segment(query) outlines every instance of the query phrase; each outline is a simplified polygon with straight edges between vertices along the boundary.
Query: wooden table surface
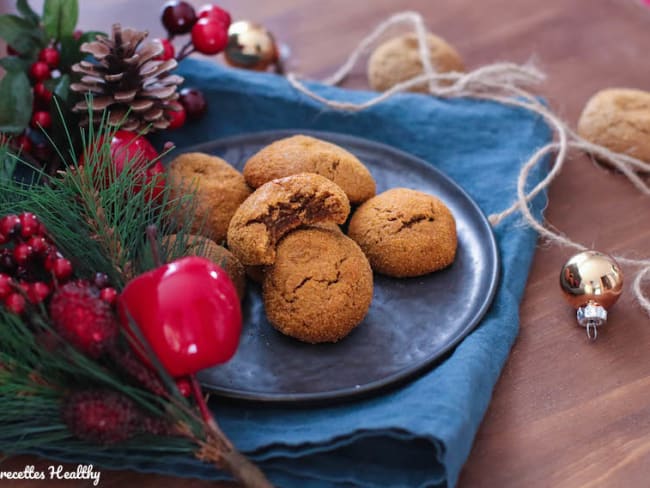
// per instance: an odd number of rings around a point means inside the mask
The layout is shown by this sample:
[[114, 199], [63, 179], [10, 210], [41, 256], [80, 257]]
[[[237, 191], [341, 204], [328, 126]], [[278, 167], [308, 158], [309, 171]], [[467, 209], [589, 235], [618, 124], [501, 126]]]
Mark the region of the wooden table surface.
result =
[[[460, 487], [620, 487], [647, 486], [650, 464], [650, 320], [632, 300], [629, 288], [611, 313], [610, 322], [596, 343], [589, 343], [583, 330], [575, 326], [574, 312], [563, 301], [558, 288], [559, 269], [572, 252], [540, 242], [521, 307], [521, 332], [494, 392], [494, 396], [459, 482]], [[470, 68], [498, 61], [525, 62], [533, 57], [549, 77], [542, 91], [556, 111], [574, 125], [586, 100], [598, 89], [617, 86], [650, 90], [650, 63], [647, 59], [650, 37], [650, 9], [632, 0], [517, 0], [436, 0], [376, 0], [369, 2], [302, 0], [225, 0], [221, 3], [232, 12], [234, 18], [261, 21], [292, 49], [290, 68], [317, 79], [333, 72], [366, 33], [389, 14], [402, 10], [417, 10], [425, 16], [429, 28], [456, 46]], [[575, 154], [552, 188], [546, 216], [551, 223], [574, 239], [603, 251], [638, 256], [650, 256], [650, 216], [648, 198], [638, 194], [624, 178], [596, 167], [586, 156]], [[84, 0], [81, 4], [80, 28], [109, 30], [113, 20], [162, 35], [158, 14], [162, 1]], [[101, 487], [170, 486], [181, 488], [216, 486], [210, 483], [123, 472], [103, 471]], [[22, 469], [26, 463], [44, 466], [50, 463], [20, 456], [3, 464], [2, 469]], [[343, 86], [366, 87], [365, 64], [361, 64]], [[13, 482], [14, 487], [43, 486], [35, 482]], [[54, 486], [89, 486], [83, 482], [60, 482]], [[7, 1], [0, 0], [0, 9], [7, 11]], [[628, 270], [628, 286], [633, 271]]]

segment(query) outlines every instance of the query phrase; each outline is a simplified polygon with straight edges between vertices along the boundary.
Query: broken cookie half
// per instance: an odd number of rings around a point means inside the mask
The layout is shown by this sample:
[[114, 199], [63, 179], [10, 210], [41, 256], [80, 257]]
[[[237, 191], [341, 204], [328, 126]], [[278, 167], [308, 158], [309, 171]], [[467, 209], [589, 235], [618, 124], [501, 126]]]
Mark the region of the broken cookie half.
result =
[[280, 239], [288, 233], [302, 226], [325, 222], [344, 224], [350, 212], [350, 203], [344, 191], [337, 185], [325, 177], [311, 173], [301, 173], [295, 175], [273, 180], [261, 186], [246, 199], [237, 210], [230, 223], [227, 235], [228, 247], [243, 264], [249, 266], [270, 265], [274, 263], [276, 258], [276, 246]]

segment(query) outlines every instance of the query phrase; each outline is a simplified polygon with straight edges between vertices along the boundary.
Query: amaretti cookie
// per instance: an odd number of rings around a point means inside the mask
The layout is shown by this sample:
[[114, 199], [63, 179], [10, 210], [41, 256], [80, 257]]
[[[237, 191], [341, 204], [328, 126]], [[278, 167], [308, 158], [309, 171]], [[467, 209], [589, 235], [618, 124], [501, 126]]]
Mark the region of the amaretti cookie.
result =
[[457, 240], [455, 219], [444, 203], [434, 196], [415, 190], [403, 188], [396, 188], [387, 191], [369, 200], [357, 209], [350, 221], [348, 235], [357, 242], [368, 258], [372, 267], [376, 272], [395, 277], [410, 277], [423, 275], [446, 267], [454, 261], [457, 247]]
[[263, 286], [263, 298], [268, 319], [275, 328], [284, 334], [308, 343], [335, 342], [346, 336], [363, 320], [371, 304], [373, 292], [373, 274], [367, 259], [357, 244], [341, 232], [320, 228], [301, 228], [287, 235], [278, 243], [276, 263], [267, 269]]
[[195, 192], [195, 211], [196, 215], [191, 229], [192, 233], [199, 233], [219, 243], [225, 240], [230, 220], [241, 203], [253, 192], [246, 183], [243, 175], [221, 158], [201, 153], [186, 153], [180, 155], [171, 163], [168, 173], [168, 182], [175, 197]]
[[375, 181], [368, 170], [358, 158], [346, 150], [334, 144], [304, 135], [298, 135], [276, 141], [261, 150], [250, 158], [246, 163], [243, 172], [247, 182], [251, 187], [256, 188], [271, 180], [305, 172], [318, 174], [329, 179], [341, 187], [353, 205], [360, 203], [375, 195], [376, 187]]
[[[371, 55], [368, 62], [368, 78], [370, 86], [376, 91], [385, 91], [397, 84], [423, 74], [423, 69], [417, 36], [412, 33], [391, 39], [380, 45]], [[429, 32], [427, 36], [431, 65], [437, 73], [454, 72], [464, 72], [464, 64], [458, 52], [448, 43], [443, 39]], [[410, 91], [428, 92], [428, 83], [422, 83], [410, 89]]]
[[228, 247], [245, 266], [269, 265], [275, 263], [276, 253], [275, 246], [280, 239], [289, 232], [301, 226], [321, 222], [330, 222], [341, 224], [345, 222], [350, 212], [350, 205], [347, 197], [340, 187], [325, 177], [309, 173], [303, 173], [268, 182], [257, 189], [237, 210], [230, 223], [227, 235]]
[[600, 91], [593, 95], [586, 105], [580, 117], [578, 124], [578, 132], [581, 136], [589, 141], [603, 146], [613, 151], [627, 154], [650, 163], [650, 92], [634, 89], [613, 88]]
[[241, 263], [231, 252], [207, 238], [196, 235], [185, 235], [181, 241], [176, 234], [163, 237], [163, 245], [168, 252], [172, 252], [176, 255], [193, 256], [201, 256], [206, 258], [223, 268], [232, 281], [236, 288], [239, 298], [243, 299], [245, 294], [246, 280], [246, 272], [244, 267]]

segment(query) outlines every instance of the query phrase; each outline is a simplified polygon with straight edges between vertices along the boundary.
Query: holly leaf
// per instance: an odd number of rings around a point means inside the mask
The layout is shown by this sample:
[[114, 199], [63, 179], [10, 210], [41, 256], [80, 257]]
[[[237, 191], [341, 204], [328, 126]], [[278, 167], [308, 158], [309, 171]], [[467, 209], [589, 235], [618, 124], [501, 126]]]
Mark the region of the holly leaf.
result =
[[18, 133], [22, 132], [27, 126], [31, 117], [33, 99], [33, 95], [29, 80], [26, 74], [21, 71], [8, 71], [0, 82], [0, 132]]
[[36, 30], [30, 22], [15, 15], [7, 14], [5, 15], [0, 15], [0, 38], [4, 39], [11, 46], [22, 55], [29, 56], [33, 55], [41, 48], [41, 41]]
[[20, 71], [24, 72], [27, 71], [30, 65], [30, 62], [17, 56], [8, 56], [0, 59], [0, 65], [7, 71]]
[[43, 10], [43, 22], [45, 31], [49, 37], [59, 40], [66, 36], [72, 36], [78, 19], [78, 0], [45, 0]]
[[39, 26], [40, 19], [39, 15], [35, 12], [32, 9], [26, 0], [17, 0], [16, 7], [18, 11], [23, 17], [23, 18], [29, 22], [35, 27]]

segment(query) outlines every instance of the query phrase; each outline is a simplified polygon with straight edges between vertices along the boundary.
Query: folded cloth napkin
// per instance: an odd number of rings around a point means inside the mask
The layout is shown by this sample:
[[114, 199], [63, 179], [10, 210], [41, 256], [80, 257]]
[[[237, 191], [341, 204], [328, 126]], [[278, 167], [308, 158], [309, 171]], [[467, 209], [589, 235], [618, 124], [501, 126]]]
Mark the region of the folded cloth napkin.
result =
[[[214, 405], [215, 415], [236, 446], [256, 461], [278, 487], [397, 487], [454, 486], [490, 399], [495, 384], [518, 331], [518, 311], [536, 241], [535, 233], [512, 217], [495, 229], [502, 260], [502, 275], [495, 301], [482, 323], [436, 368], [406, 385], [371, 398], [327, 407], [272, 407], [262, 404]], [[420, 94], [401, 94], [360, 113], [332, 111], [298, 93], [280, 76], [229, 69], [201, 61], [185, 60], [180, 70], [188, 85], [202, 89], [210, 105], [205, 118], [169, 135], [180, 148], [234, 134], [275, 129], [307, 129], [346, 133], [389, 144], [428, 161], [461, 185], [477, 202], [486, 214], [501, 211], [515, 200], [517, 175], [522, 164], [535, 150], [549, 141], [550, 131], [537, 115], [501, 104], [467, 99], [443, 100]], [[189, 458], [170, 455], [120, 457], [119, 452], [111, 451], [86, 459], [100, 465], [191, 477], [217, 478], [221, 475], [213, 467]], [[320, 94], [334, 99], [358, 102], [366, 100], [373, 94], [313, 84], [309, 85]], [[543, 195], [532, 203], [534, 214], [539, 214], [545, 203]], [[539, 167], [530, 177], [532, 185], [542, 179], [545, 169]], [[65, 459], [63, 453], [45, 453]]]

